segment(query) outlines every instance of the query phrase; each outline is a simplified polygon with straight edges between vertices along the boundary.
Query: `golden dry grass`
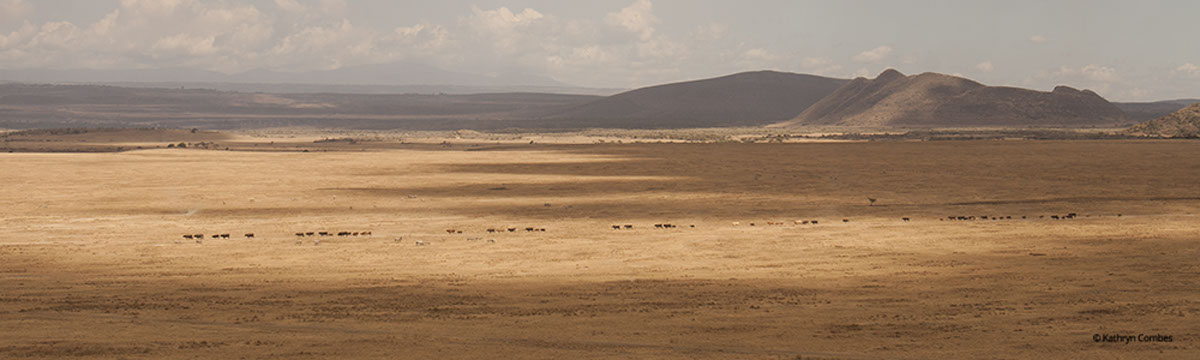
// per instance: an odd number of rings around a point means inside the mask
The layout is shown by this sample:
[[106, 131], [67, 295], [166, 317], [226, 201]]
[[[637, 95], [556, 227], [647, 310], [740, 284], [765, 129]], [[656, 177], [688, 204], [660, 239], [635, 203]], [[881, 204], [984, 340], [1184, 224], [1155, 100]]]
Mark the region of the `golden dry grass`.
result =
[[[99, 154], [0, 153], [0, 220], [0, 358], [881, 358], [1194, 358], [1200, 355], [1199, 225], [1200, 143], [1179, 141], [968, 141], [789, 144], [658, 144], [373, 148], [366, 151], [299, 152], [152, 150]], [[1174, 342], [1117, 344], [1092, 342], [1092, 334], [1171, 334]], [[297, 246], [294, 231], [373, 231], [373, 236], [328, 237], [317, 247], [308, 236]], [[1013, 216], [1012, 220], [942, 221], [948, 215]], [[548, 231], [487, 234], [485, 228], [543, 226]], [[232, 239], [183, 240], [181, 234], [231, 233]], [[1079, 213], [1077, 219], [1054, 221], [1037, 216]], [[655, 230], [653, 223], [682, 224], [680, 229]], [[795, 219], [820, 219], [820, 225], [793, 225]], [[611, 224], [634, 224], [634, 230], [611, 230]]]

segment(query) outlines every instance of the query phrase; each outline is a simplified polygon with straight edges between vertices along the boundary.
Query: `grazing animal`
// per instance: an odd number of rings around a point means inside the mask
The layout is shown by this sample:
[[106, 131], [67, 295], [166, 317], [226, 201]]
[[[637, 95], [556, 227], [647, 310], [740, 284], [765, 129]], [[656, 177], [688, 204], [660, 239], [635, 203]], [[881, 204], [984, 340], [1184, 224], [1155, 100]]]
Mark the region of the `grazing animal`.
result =
[[750, 224], [749, 222], [749, 226], [755, 226], [755, 223], [751, 222]]
[[732, 226], [739, 226], [741, 225], [740, 222], [732, 222]]
[[847, 223], [850, 221], [847, 219], [843, 219], [841, 220], [845, 223]]
[[634, 226], [630, 224], [626, 224], [625, 226], [624, 224], [624, 229], [632, 229], [633, 227]]
[[425, 241], [421, 240], [417, 240], [416, 242], [415, 240], [415, 245], [419, 246], [423, 246], [428, 244]]
[[811, 223], [815, 225], [816, 224], [818, 224], [818, 220], [812, 220]]
[[254, 238], [254, 234], [252, 233], [246, 233], [244, 236], [247, 238]]
[[489, 233], [495, 233], [496, 231], [496, 229], [492, 228], [490, 228], [486, 230]]
[[507, 231], [510, 232], [514, 232], [518, 229], [516, 228], [507, 228]]
[[368, 231], [360, 233], [365, 236], [371, 236], [372, 234], [372, 232]]
[[210, 237], [215, 239], [220, 237], [220, 235], [218, 234], [217, 234], [210, 235], [212, 236]]
[[201, 239], [205, 236], [202, 234], [194, 234], [193, 237], [196, 238]]
[[313, 240], [315, 246], [320, 245], [321, 241], [322, 240], [318, 238]]
[[1059, 218], [1059, 216], [1057, 215], [1051, 215], [1050, 218], [1056, 220], [1060, 219]]
[[619, 225], [611, 225], [612, 229], [616, 230], [620, 230], [621, 228], [621, 226]]
[[526, 226], [525, 231], [530, 232], [536, 231], [535, 230], [535, 228], [531, 227], [527, 227]]
[[452, 229], [447, 229], [446, 232], [450, 234], [454, 234], [456, 230]]
[[487, 242], [490, 243], [494, 243], [496, 242], [495, 239], [488, 239]]
[[547, 230], [544, 228], [539, 228], [538, 231], [540, 232], [544, 232]]
[[203, 238], [203, 236], [195, 238], [195, 243], [198, 244], [202, 244]]
[[910, 218], [908, 217], [902, 217], [902, 220], [905, 222], [909, 222], [910, 220]]
[[663, 228], [663, 224], [654, 224], [654, 227], [657, 228]]
[[353, 236], [358, 236], [359, 234], [359, 232], [354, 232], [350, 234]]
[[[314, 232], [306, 232], [305, 235], [308, 236], [313, 236], [314, 234]], [[321, 235], [325, 235], [328, 233], [322, 232]]]
[[394, 239], [395, 244], [396, 243], [399, 243], [403, 241], [403, 237], [402, 236]]
[[188, 235], [183, 235], [183, 238], [188, 239], [193, 239], [193, 235], [187, 234]]
[[[327, 236], [331, 235], [327, 232], [324, 231], [317, 233], [322, 236]], [[306, 234], [312, 237], [312, 234], [314, 233], [310, 232]]]
[[301, 237], [305, 236], [305, 233], [302, 232], [298, 232], [294, 234], [296, 235], [294, 236]]
[[692, 224], [688, 226], [691, 228], [695, 228], [695, 226], [696, 225]]

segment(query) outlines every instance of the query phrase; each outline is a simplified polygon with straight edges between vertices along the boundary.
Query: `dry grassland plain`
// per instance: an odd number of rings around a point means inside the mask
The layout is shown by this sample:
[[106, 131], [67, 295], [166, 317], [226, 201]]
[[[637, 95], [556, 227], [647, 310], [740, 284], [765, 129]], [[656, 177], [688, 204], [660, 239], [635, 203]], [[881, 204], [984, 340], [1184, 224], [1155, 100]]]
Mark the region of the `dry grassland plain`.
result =
[[[251, 145], [255, 151], [151, 149], [110, 153], [2, 153], [0, 166], [0, 358], [288, 358], [678, 358], [683, 359], [1200, 358], [1200, 141], [980, 141], [777, 144], [623, 144], [434, 146], [330, 144], [310, 152], [264, 150], [282, 143]], [[1172, 342], [1095, 343], [1094, 334], [1170, 334]], [[296, 237], [295, 232], [371, 231], [371, 236]], [[1004, 220], [949, 221], [946, 216], [985, 216]], [[182, 234], [206, 234], [202, 243], [181, 238]], [[486, 229], [510, 227], [517, 232], [486, 233]], [[673, 223], [679, 228], [654, 229], [656, 223]], [[1074, 220], [1049, 219], [1076, 212]]]

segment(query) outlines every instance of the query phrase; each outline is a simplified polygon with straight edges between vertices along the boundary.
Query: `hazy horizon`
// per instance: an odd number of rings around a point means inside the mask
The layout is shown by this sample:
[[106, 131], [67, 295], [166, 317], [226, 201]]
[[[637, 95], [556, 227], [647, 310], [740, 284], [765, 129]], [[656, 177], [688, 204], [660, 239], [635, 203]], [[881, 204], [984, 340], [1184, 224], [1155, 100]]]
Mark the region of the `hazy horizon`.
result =
[[1187, 17], [1200, 11], [1200, 3], [1181, 1], [1138, 3], [1068, 1], [1045, 4], [1034, 2], [813, 2], [763, 1], [746, 4], [710, 1], [628, 0], [579, 3], [544, 1], [452, 1], [433, 4], [381, 1], [228, 0], [207, 2], [187, 0], [154, 1], [0, 0], [0, 70], [35, 69], [191, 69], [233, 74], [258, 69], [286, 72], [302, 72], [401, 62], [427, 65], [451, 72], [483, 77], [548, 78], [570, 86], [625, 89], [759, 70], [775, 70], [842, 78], [873, 77], [887, 67], [907, 73], [936, 72], [967, 77], [991, 85], [1013, 86], [1048, 91], [1058, 84], [1095, 91], [1111, 101], [1145, 101], [1200, 97], [1200, 48], [1188, 45], [1200, 27]]

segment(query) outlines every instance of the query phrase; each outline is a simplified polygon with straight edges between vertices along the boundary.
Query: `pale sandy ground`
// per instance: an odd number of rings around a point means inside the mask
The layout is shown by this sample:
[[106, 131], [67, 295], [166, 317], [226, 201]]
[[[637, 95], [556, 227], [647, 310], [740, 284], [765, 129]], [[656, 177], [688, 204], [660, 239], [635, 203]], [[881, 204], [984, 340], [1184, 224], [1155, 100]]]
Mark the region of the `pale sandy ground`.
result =
[[[979, 142], [919, 143], [578, 145], [315, 152], [260, 152], [162, 149], [98, 154], [0, 153], [0, 358], [714, 358], [905, 358], [1199, 358], [1200, 325], [1200, 143], [1183, 141], [1095, 142]], [[1170, 343], [1094, 343], [1095, 333], [1172, 335]], [[326, 237], [318, 247], [309, 237], [297, 246], [294, 231], [373, 231], [372, 236]], [[963, 222], [938, 220], [949, 215], [1014, 216], [1012, 220]], [[544, 227], [547, 232], [487, 234], [485, 228]], [[183, 240], [184, 233], [231, 233], [232, 239]], [[1078, 212], [1078, 219], [1054, 221], [1037, 216]], [[685, 226], [667, 231], [652, 228], [662, 221]], [[793, 225], [795, 219], [820, 219], [820, 225]], [[611, 230], [611, 224], [634, 224], [635, 230]]]

